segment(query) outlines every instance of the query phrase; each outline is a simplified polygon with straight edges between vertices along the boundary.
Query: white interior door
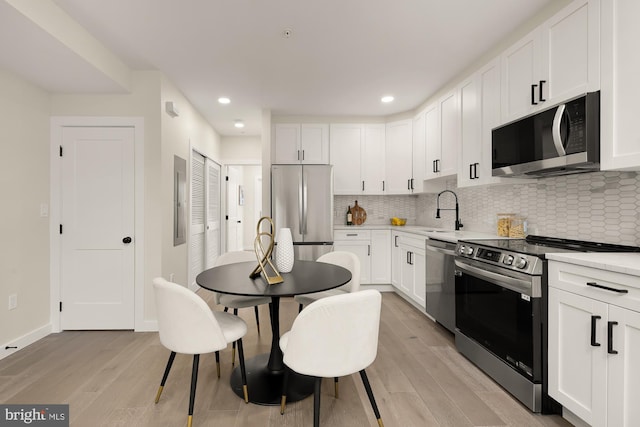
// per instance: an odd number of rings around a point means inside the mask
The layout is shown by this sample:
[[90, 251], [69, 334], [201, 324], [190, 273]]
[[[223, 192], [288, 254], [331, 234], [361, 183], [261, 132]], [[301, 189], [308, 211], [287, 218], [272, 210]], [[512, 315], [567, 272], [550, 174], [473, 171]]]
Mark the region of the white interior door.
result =
[[64, 127], [62, 131], [61, 182], [61, 304], [61, 329], [133, 329], [134, 325], [134, 141], [134, 129], [127, 127]]
[[243, 237], [242, 222], [242, 212], [241, 199], [245, 196], [241, 193], [240, 186], [242, 184], [241, 177], [241, 173], [238, 167], [231, 166], [227, 166], [227, 192], [227, 214], [226, 218], [227, 228], [227, 251], [235, 251], [243, 249], [242, 244]]
[[215, 261], [220, 254], [221, 232], [220, 226], [221, 218], [221, 190], [221, 183], [220, 178], [221, 170], [220, 165], [206, 157], [205, 163], [207, 190], [206, 204], [207, 208], [206, 221], [207, 224], [205, 238], [206, 243], [205, 268], [210, 268], [214, 266]]
[[205, 175], [205, 157], [195, 151], [192, 151], [191, 162], [191, 215], [189, 233], [189, 283], [192, 290], [195, 286], [195, 277], [205, 269], [205, 245], [206, 201], [205, 196], [206, 192]]

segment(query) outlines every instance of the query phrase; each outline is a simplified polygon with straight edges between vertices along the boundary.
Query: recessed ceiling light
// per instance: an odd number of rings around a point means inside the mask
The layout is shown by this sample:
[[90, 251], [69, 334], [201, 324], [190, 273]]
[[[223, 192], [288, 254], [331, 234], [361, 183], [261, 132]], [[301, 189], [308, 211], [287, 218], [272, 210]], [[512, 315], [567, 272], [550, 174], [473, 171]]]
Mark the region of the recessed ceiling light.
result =
[[238, 128], [244, 128], [245, 124], [240, 120], [236, 120], [234, 124], [235, 127]]
[[217, 99], [220, 104], [228, 104], [230, 103], [230, 99], [226, 97], [221, 97]]
[[381, 98], [381, 102], [385, 103], [389, 103], [393, 101], [394, 99], [394, 97], [390, 95], [386, 95], [388, 96], [384, 96]]

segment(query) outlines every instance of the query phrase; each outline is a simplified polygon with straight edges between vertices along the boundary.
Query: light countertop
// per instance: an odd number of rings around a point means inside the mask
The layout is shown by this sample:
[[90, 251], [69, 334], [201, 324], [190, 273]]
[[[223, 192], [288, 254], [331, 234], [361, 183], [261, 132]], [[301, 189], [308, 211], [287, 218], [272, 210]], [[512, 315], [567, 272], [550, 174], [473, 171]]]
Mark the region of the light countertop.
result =
[[546, 254], [546, 258], [554, 260], [589, 267], [597, 268], [609, 271], [617, 272], [636, 276], [640, 276], [640, 253], [597, 253], [591, 252], [589, 253], [554, 253]]
[[488, 239], [500, 238], [497, 235], [489, 233], [459, 230], [461, 231], [442, 229], [432, 227], [409, 225], [403, 226], [381, 225], [364, 225], [358, 226], [336, 225], [333, 230], [352, 230], [356, 229], [365, 230], [387, 230], [411, 233], [433, 239], [441, 240], [455, 243], [459, 240]]

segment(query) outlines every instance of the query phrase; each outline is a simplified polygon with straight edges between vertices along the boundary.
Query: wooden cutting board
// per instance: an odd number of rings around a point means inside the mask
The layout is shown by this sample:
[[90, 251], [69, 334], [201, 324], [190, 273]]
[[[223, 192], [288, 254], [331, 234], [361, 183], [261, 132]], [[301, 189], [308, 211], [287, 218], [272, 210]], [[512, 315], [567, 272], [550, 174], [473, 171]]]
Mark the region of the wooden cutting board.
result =
[[352, 216], [352, 220], [354, 225], [362, 225], [366, 220], [366, 216], [367, 216], [366, 212], [362, 207], [358, 205], [357, 200], [354, 205], [351, 209]]

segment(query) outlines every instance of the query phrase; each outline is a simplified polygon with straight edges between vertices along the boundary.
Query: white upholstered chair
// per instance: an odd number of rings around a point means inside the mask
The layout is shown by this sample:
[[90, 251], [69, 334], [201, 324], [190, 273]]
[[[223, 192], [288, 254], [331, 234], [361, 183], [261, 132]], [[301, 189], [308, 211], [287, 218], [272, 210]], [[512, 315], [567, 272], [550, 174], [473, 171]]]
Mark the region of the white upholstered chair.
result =
[[229, 342], [238, 342], [238, 347], [245, 403], [249, 403], [242, 340], [247, 331], [246, 323], [240, 318], [231, 314], [217, 311], [212, 311], [202, 298], [187, 288], [160, 278], [153, 279], [158, 320], [159, 337], [162, 344], [171, 351], [154, 403], [158, 403], [172, 365], [177, 353], [193, 354], [193, 360], [188, 419], [188, 427], [192, 425], [193, 412], [200, 354], [215, 352], [218, 378], [220, 376], [219, 351], [227, 347]]
[[[381, 306], [381, 294], [376, 290], [366, 290], [358, 292], [342, 294], [323, 298], [305, 307], [295, 320], [290, 331], [284, 334], [280, 340], [280, 346], [283, 353], [285, 366], [300, 374], [316, 377], [314, 392], [314, 427], [319, 426], [320, 394], [321, 380], [325, 377], [339, 377], [359, 372], [379, 425], [383, 425], [365, 370], [375, 360], [377, 353]], [[285, 376], [281, 408], [281, 413], [285, 413], [286, 397], [287, 370]]]
[[317, 262], [322, 262], [337, 265], [345, 268], [351, 272], [352, 278], [348, 283], [337, 288], [326, 291], [308, 294], [297, 295], [293, 298], [299, 305], [299, 312], [305, 306], [322, 298], [330, 296], [359, 291], [360, 287], [360, 283], [361, 267], [359, 258], [353, 253], [346, 251], [333, 251], [318, 257]]
[[[232, 307], [234, 316], [238, 314], [238, 309], [243, 308], [253, 307], [257, 326], [258, 333], [260, 333], [259, 313], [258, 308], [259, 305], [268, 304], [272, 301], [269, 297], [249, 296], [244, 296], [218, 293], [214, 292], [214, 302], [225, 307], [225, 312]], [[218, 266], [235, 263], [253, 261], [257, 264], [256, 256], [254, 252], [246, 251], [231, 251], [220, 255], [215, 262], [215, 266]], [[235, 343], [232, 350], [232, 365], [235, 366]]]

